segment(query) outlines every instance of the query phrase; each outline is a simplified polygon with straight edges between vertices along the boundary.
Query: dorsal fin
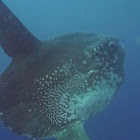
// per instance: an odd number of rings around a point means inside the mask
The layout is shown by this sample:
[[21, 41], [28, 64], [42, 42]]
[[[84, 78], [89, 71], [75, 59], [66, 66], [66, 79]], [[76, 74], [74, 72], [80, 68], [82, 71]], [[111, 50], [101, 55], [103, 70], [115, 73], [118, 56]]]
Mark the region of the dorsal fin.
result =
[[20, 56], [24, 56], [29, 54], [33, 51], [39, 47], [40, 43], [40, 41], [29, 32], [26, 28], [17, 18], [4, 3], [0, 0], [0, 44], [8, 56], [13, 57]]

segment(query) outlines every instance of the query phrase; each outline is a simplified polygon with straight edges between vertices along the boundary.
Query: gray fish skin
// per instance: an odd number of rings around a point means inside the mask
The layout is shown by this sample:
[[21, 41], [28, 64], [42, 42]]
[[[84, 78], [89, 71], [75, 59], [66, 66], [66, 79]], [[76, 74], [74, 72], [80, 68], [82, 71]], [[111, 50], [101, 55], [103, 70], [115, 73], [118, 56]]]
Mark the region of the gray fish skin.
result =
[[93, 116], [100, 112], [109, 102], [116, 93], [123, 81], [123, 69], [122, 69], [125, 53], [125, 51], [119, 41], [111, 37], [86, 33], [76, 33], [58, 37], [42, 43], [42, 47], [31, 55], [24, 58], [15, 59], [3, 74], [2, 74], [0, 82], [0, 111], [3, 115], [1, 117], [3, 123], [19, 134], [28, 134], [32, 137], [43, 137], [51, 135], [56, 131], [65, 128], [72, 123], [79, 122], [85, 122], [88, 118]]
[[[125, 55], [125, 49], [118, 39], [108, 36], [89, 33], [73, 33], [57, 37], [47, 41], [40, 41], [32, 36], [28, 31], [17, 19], [13, 14], [11, 19], [6, 17], [8, 16], [0, 15], [4, 19], [10, 20], [7, 22], [1, 21], [0, 26], [1, 30], [0, 35], [1, 44], [6, 53], [12, 58], [12, 62], [0, 77], [0, 119], [6, 126], [14, 132], [21, 135], [25, 135], [31, 138], [42, 138], [55, 137], [62, 140], [61, 134], [65, 134], [62, 139], [66, 139], [74, 133], [70, 133], [71, 130], [80, 126], [79, 132], [84, 130], [81, 127], [86, 120], [94, 116], [106, 107], [115, 95], [124, 79], [123, 66]], [[12, 14], [0, 0], [1, 11], [5, 11], [7, 15]], [[11, 45], [9, 42], [13, 41], [13, 36], [17, 37], [18, 41]], [[3, 28], [9, 24], [9, 21], [13, 26], [9, 27], [6, 32]], [[19, 31], [19, 38], [14, 32], [14, 30]], [[75, 136], [73, 134], [73, 139], [77, 137], [76, 133]], [[9, 38], [8, 32], [11, 36]], [[85, 134], [81, 135], [86, 137]], [[27, 41], [29, 36], [29, 42]], [[68, 136], [66, 132], [69, 132]], [[21, 50], [20, 47], [20, 42], [21, 44]]]

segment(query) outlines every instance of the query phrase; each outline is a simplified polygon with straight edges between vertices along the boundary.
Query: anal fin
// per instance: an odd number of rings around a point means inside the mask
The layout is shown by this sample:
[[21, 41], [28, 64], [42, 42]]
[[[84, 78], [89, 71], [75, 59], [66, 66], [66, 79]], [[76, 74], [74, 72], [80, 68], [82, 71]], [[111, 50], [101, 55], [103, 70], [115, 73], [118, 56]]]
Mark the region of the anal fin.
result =
[[69, 128], [61, 130], [62, 131], [57, 132], [55, 136], [57, 140], [90, 140], [87, 135], [84, 129], [83, 124], [77, 124], [79, 125], [74, 125]]

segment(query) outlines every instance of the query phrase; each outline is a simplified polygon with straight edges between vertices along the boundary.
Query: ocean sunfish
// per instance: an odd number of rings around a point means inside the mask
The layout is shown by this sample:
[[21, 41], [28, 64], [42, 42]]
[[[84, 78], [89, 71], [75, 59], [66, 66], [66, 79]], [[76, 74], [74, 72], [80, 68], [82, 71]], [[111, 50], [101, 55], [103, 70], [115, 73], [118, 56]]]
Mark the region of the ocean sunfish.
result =
[[116, 38], [104, 35], [88, 33], [72, 33], [54, 38], [46, 41], [41, 41], [31, 34], [1, 0], [0, 3], [0, 45], [8, 56], [12, 58], [12, 62], [0, 77], [0, 119], [3, 124], [12, 131], [20, 135], [24, 135], [30, 138], [35, 139], [54, 137], [58, 140], [89, 140], [83, 126], [84, 122], [97, 114], [106, 107], [115, 95], [124, 79], [123, 66], [125, 55], [125, 50], [122, 44]]

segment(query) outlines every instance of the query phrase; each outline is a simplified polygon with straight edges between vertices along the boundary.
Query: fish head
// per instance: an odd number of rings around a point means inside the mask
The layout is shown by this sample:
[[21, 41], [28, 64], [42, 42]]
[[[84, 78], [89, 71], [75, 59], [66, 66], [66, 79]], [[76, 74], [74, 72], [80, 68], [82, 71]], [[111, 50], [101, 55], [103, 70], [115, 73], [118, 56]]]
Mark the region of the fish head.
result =
[[96, 37], [96, 42], [95, 39], [91, 41], [88, 45], [85, 45], [81, 51], [81, 55], [78, 55], [75, 60], [75, 65], [78, 71], [84, 75], [86, 75], [85, 78], [84, 90], [83, 95], [79, 96], [82, 106], [82, 111], [79, 116], [81, 116], [81, 118], [85, 118], [83, 120], [87, 119], [97, 114], [106, 107], [106, 106], [112, 99], [116, 94], [117, 92], [124, 80], [124, 76], [123, 67], [125, 56], [125, 49], [123, 45], [121, 44], [119, 40], [113, 37], [106, 36], [102, 35], [98, 35], [98, 37]]
[[89, 44], [85, 46], [81, 52], [81, 55], [78, 55], [76, 58], [77, 61], [76, 62], [77, 69], [82, 72], [85, 73], [91, 70], [99, 71], [102, 73], [112, 70], [113, 71], [120, 73], [120, 77], [123, 69], [123, 65], [125, 56], [125, 49], [123, 45], [122, 45], [118, 39], [111, 37], [100, 35], [96, 41], [95, 43], [95, 39], [92, 43], [92, 40], [89, 46]]

